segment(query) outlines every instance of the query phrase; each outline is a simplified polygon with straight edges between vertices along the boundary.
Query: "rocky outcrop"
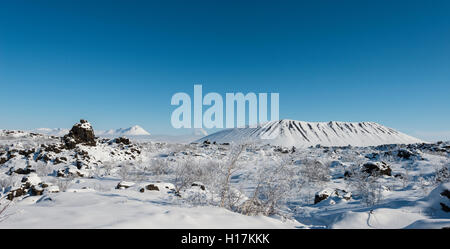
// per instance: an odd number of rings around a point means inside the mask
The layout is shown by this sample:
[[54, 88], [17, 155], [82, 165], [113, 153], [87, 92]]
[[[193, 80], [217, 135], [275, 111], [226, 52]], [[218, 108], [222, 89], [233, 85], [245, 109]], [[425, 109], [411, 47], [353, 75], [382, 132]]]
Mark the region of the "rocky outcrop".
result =
[[345, 190], [339, 189], [325, 189], [315, 194], [315, 197], [314, 204], [317, 204], [323, 201], [328, 199], [328, 198], [332, 197], [338, 200], [339, 199], [343, 199], [347, 201], [349, 201], [352, 197], [352, 193]]
[[13, 189], [6, 194], [6, 199], [11, 201], [16, 198], [26, 196], [38, 196], [42, 195], [46, 192], [51, 193], [55, 193], [59, 192], [59, 188], [49, 183], [42, 182], [42, 180], [34, 173], [32, 173], [27, 176], [23, 177], [21, 181], [21, 186]]
[[392, 176], [392, 171], [389, 165], [388, 165], [384, 162], [368, 162], [363, 165], [363, 172], [364, 172], [372, 176], [377, 176], [381, 175]]
[[62, 138], [65, 144], [68, 149], [73, 149], [75, 148], [77, 144], [82, 144], [91, 146], [95, 146], [96, 144], [94, 131], [91, 125], [88, 121], [82, 119], [81, 118], [80, 123], [75, 124], [69, 132], [70, 133], [66, 135]]
[[135, 185], [135, 183], [131, 182], [121, 181], [121, 183], [120, 181], [116, 187], [116, 189], [127, 189]]
[[159, 191], [159, 189], [156, 185], [152, 184], [148, 185], [146, 187], [147, 190], [152, 191]]

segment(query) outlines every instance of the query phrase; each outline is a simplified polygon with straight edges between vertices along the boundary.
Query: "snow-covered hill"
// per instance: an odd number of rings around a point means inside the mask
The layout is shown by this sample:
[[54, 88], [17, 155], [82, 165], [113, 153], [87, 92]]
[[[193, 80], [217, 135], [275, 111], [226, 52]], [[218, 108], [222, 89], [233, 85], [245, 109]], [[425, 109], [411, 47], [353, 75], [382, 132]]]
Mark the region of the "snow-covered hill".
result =
[[220, 143], [231, 143], [229, 142], [244, 143], [252, 142], [284, 146], [288, 146], [305, 147], [314, 146], [319, 144], [325, 146], [345, 146], [349, 145], [356, 146], [375, 146], [385, 144], [402, 144], [423, 143], [421, 140], [376, 123], [372, 122], [338, 122], [334, 121], [328, 122], [309, 122], [290, 120], [281, 120], [266, 123], [256, 128], [240, 128], [223, 130], [205, 137], [196, 142], [208, 141]]
[[127, 128], [112, 129], [107, 131], [102, 132], [100, 131], [96, 131], [96, 134], [98, 135], [102, 135], [111, 136], [109, 135], [118, 136], [148, 136], [151, 134], [141, 127], [137, 125], [135, 125], [135, 126]]

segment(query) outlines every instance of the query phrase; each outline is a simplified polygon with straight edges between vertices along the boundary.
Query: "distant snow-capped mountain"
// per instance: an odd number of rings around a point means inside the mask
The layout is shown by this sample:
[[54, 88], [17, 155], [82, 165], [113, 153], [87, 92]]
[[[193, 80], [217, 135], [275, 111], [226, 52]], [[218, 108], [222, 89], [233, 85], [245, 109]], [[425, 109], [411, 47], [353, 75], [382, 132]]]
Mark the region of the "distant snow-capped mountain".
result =
[[57, 136], [63, 136], [69, 133], [69, 129], [61, 128], [38, 128], [32, 131], [41, 134]]
[[[127, 128], [111, 129], [106, 131], [96, 130], [94, 131], [95, 135], [104, 136], [148, 136], [151, 134], [141, 127], [137, 125], [135, 125], [135, 126]], [[39, 128], [32, 131], [41, 134], [59, 136], [63, 136], [69, 133], [70, 129], [60, 128]]]
[[263, 124], [256, 128], [242, 128], [228, 129], [220, 131], [196, 141], [199, 142], [208, 141], [220, 143], [228, 143], [232, 142], [241, 143], [260, 143], [284, 146], [294, 146], [299, 148], [304, 147], [314, 146], [319, 144], [325, 146], [345, 146], [349, 145], [356, 146], [375, 146], [385, 144], [403, 144], [422, 143], [423, 141], [395, 130], [373, 122], [309, 122], [290, 120], [282, 120], [278, 121], [273, 121]]
[[133, 136], [148, 136], [151, 134], [141, 127], [137, 125], [135, 125], [135, 126], [127, 128], [111, 129], [112, 130], [102, 131], [96, 131], [96, 135], [111, 136], [109, 135], [120, 136], [124, 135]]

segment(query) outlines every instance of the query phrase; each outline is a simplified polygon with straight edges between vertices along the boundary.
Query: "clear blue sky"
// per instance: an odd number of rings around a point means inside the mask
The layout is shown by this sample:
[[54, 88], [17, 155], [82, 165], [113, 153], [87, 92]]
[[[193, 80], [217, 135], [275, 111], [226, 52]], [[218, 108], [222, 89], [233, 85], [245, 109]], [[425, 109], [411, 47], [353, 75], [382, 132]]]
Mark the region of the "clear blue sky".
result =
[[81, 117], [90, 120], [96, 129], [127, 127], [137, 124], [155, 134], [167, 134], [175, 132], [170, 123], [170, 114], [176, 108], [170, 105], [171, 95], [182, 91], [193, 93], [193, 84], [203, 84], [204, 92], [280, 92], [280, 117], [309, 121], [374, 121], [410, 134], [424, 137], [433, 134], [450, 136], [450, 1], [221, 1], [19, 1], [6, 1], [0, 0], [0, 102], [2, 109], [0, 116], [0, 129], [29, 129], [41, 127], [69, 127]]

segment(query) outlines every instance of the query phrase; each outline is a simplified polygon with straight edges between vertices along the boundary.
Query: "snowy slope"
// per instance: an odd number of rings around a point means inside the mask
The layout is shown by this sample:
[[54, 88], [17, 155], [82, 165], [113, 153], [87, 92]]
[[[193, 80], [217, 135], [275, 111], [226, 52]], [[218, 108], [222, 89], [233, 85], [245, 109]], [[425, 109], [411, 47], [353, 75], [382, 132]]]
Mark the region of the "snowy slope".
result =
[[141, 193], [137, 191], [115, 190], [104, 192], [97, 191], [91, 188], [81, 189], [72, 188], [66, 192], [44, 196], [34, 196], [26, 199], [8, 210], [8, 214], [18, 214], [12, 216], [0, 223], [0, 229], [21, 229], [26, 228], [69, 229], [87, 228], [96, 229], [101, 228], [116, 229], [135, 229], [139, 228], [154, 229], [216, 229], [220, 228], [239, 229], [291, 229], [303, 225], [295, 221], [284, 222], [277, 219], [261, 216], [246, 216], [216, 207], [194, 207], [175, 205], [168, 200], [165, 193]]
[[98, 131], [96, 131], [96, 134], [101, 135], [105, 135], [110, 136], [108, 135], [121, 136], [123, 135], [128, 136], [147, 136], [151, 134], [141, 127], [137, 125], [135, 125], [135, 126], [127, 128], [112, 129], [104, 132]]
[[373, 146], [385, 144], [404, 144], [421, 143], [421, 140], [373, 122], [338, 122], [334, 121], [328, 122], [309, 122], [290, 120], [282, 120], [265, 123], [257, 128], [240, 128], [223, 130], [205, 137], [196, 142], [201, 142], [208, 140], [212, 142], [225, 143], [233, 142], [240, 143], [244, 142], [248, 143], [251, 142], [285, 146], [307, 147], [314, 146], [319, 144], [325, 146], [345, 146], [349, 145], [356, 146]]

